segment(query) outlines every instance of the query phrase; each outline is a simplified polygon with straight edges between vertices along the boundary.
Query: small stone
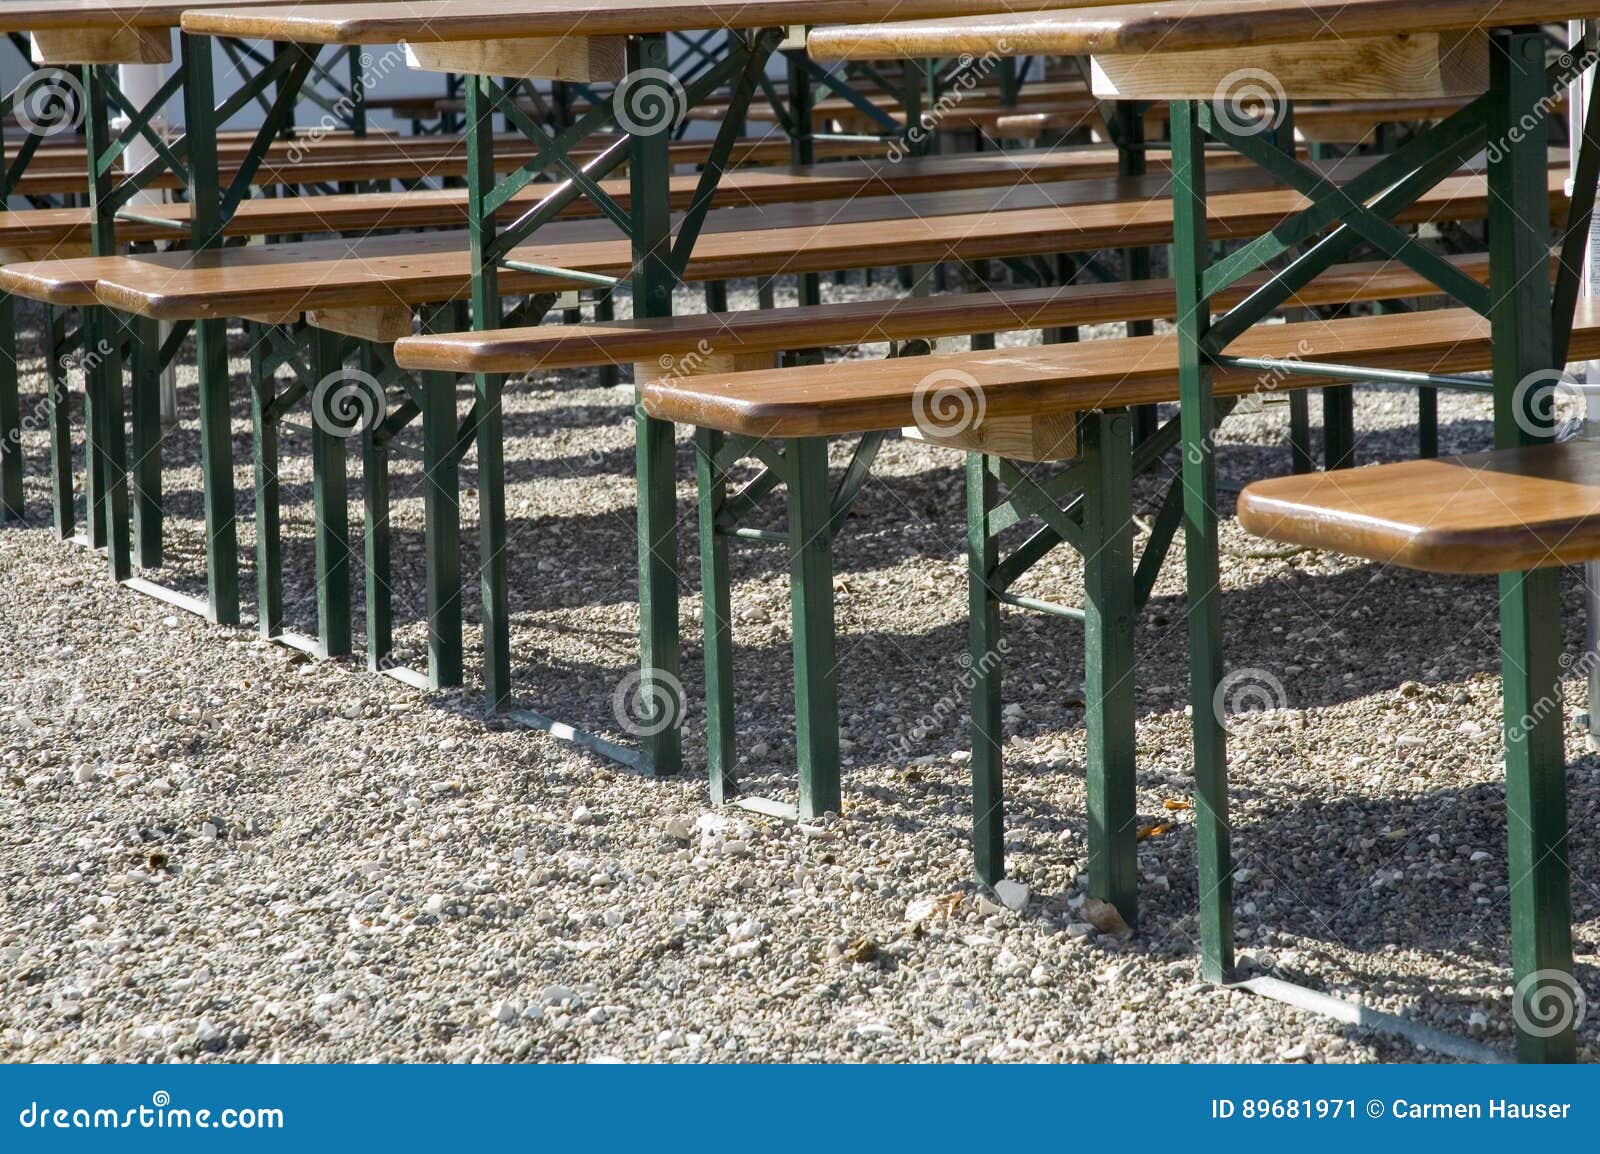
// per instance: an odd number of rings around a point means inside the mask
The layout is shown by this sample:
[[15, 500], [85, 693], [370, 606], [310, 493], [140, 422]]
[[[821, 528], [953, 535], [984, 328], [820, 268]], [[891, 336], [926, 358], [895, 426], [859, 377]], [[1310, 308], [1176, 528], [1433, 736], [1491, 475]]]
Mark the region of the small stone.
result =
[[1084, 900], [1081, 911], [1084, 917], [1098, 932], [1114, 936], [1122, 940], [1132, 939], [1133, 931], [1113, 904], [1093, 897], [1089, 897]]
[[571, 820], [573, 824], [581, 826], [592, 824], [594, 820], [593, 814], [586, 805], [581, 804], [576, 807], [571, 816]]
[[520, 1012], [511, 1002], [502, 1000], [496, 1004], [492, 1012], [492, 1018], [502, 1024], [510, 1024], [516, 1021]]
[[196, 1029], [196, 1040], [202, 1044], [210, 1044], [222, 1038], [223, 1032], [219, 1026], [207, 1019], [200, 1019]]
[[665, 831], [670, 838], [680, 841], [687, 841], [691, 839], [695, 831], [694, 823], [687, 817], [682, 815], [676, 815], [667, 819], [665, 823]]
[[445, 905], [445, 899], [443, 895], [435, 893], [424, 902], [422, 909], [425, 914], [436, 917], [443, 912]]
[[80, 784], [85, 784], [90, 782], [95, 778], [97, 771], [93, 766], [85, 765], [81, 765], [74, 772], [74, 780]]
[[1003, 879], [995, 883], [993, 888], [996, 896], [1006, 908], [1018, 912], [1026, 908], [1030, 895], [1030, 888], [1025, 884], [1009, 879]]

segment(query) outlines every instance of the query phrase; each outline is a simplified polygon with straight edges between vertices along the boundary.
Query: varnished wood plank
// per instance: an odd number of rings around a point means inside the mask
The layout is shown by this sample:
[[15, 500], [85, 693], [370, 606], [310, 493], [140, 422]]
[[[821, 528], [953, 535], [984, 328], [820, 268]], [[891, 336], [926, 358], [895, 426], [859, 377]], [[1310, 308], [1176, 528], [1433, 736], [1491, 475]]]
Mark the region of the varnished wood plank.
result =
[[1155, 3], [1126, 4], [950, 19], [913, 19], [877, 24], [858, 19], [848, 26], [812, 29], [807, 49], [816, 60], [883, 59], [971, 54], [981, 56], [996, 49], [1012, 55], [1043, 53], [1071, 55], [1156, 53], [1163, 55], [1210, 49], [1236, 50], [1255, 45], [1324, 43], [1405, 33], [1421, 34], [1568, 21], [1600, 16], [1600, 0], [1500, 0], [1487, 6], [1482, 0], [1167, 0]]
[[1422, 570], [1458, 573], [1497, 573], [1579, 563], [1600, 558], [1600, 441], [1577, 441], [1264, 480], [1247, 486], [1237, 502], [1240, 525], [1259, 536]]
[[[512, 373], [669, 359], [676, 363], [700, 353], [775, 353], [800, 346], [846, 346], [923, 338], [1167, 318], [1173, 314], [1175, 295], [1170, 279], [1152, 280], [840, 303], [805, 307], [585, 323], [580, 325], [540, 325], [489, 331], [420, 335], [402, 340], [394, 347], [396, 362], [404, 368], [465, 373]], [[1397, 262], [1361, 262], [1332, 268], [1300, 292], [1289, 304], [1299, 308], [1429, 294], [1433, 286]], [[1230, 307], [1267, 279], [1264, 272], [1246, 278], [1214, 299], [1217, 309]], [[1452, 263], [1480, 281], [1488, 280], [1488, 254], [1455, 257]]]
[[[647, 413], [662, 419], [759, 437], [841, 435], [916, 424], [919, 392], [931, 375], [967, 381], [983, 419], [1177, 401], [1177, 341], [1174, 335], [1154, 336], [875, 362], [797, 367], [772, 372], [700, 377], [644, 386], [640, 393]], [[1451, 309], [1257, 327], [1232, 344], [1229, 353], [1244, 357], [1274, 357], [1434, 372], [1468, 372], [1488, 368], [1491, 355], [1488, 321], [1466, 309]], [[1265, 390], [1276, 392], [1328, 383], [1311, 376], [1287, 376], [1264, 384], [1260, 372], [1218, 367], [1213, 374], [1216, 396], [1237, 396]], [[1600, 349], [1600, 301], [1581, 301], [1573, 336], [1573, 358], [1586, 359]]]
[[114, 27], [89, 26], [76, 28], [40, 29], [32, 33], [32, 61], [38, 65], [127, 64], [149, 64], [170, 62], [173, 58], [171, 28], [167, 27], [142, 27], [134, 24]]

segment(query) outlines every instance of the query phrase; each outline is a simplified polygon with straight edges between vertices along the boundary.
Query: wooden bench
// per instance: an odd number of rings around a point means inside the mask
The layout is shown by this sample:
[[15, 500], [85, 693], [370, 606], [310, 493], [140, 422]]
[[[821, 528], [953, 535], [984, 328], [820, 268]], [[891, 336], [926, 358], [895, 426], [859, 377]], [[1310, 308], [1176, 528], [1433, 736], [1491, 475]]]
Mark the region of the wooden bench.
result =
[[[831, 545], [845, 506], [827, 490], [827, 438], [862, 436], [866, 445], [888, 430], [915, 429], [922, 439], [970, 453], [968, 503], [975, 614], [995, 615], [1001, 603], [1052, 609], [1008, 591], [1053, 546], [1065, 540], [1089, 558], [1087, 610], [1055, 609], [1088, 622], [1089, 740], [1132, 741], [1132, 684], [1095, 684], [1099, 668], [1116, 668], [1113, 653], [1131, 645], [1136, 604], [1147, 595], [1182, 510], [1176, 481], [1159, 506], [1143, 557], [1133, 563], [1131, 478], [1176, 443], [1176, 429], [1136, 447], [1125, 411], [1135, 406], [1178, 401], [1178, 345], [1170, 335], [860, 363], [657, 377], [640, 385], [641, 405], [649, 416], [699, 427], [702, 588], [727, 590], [726, 551], [734, 510], [749, 507], [748, 495], [731, 504], [725, 492], [731, 465], [753, 455], [769, 467], [752, 491], [759, 494], [787, 484], [794, 621], [801, 816], [838, 808], [839, 800]], [[1490, 367], [1489, 323], [1465, 308], [1258, 327], [1235, 341], [1229, 355], [1460, 374]], [[991, 883], [1004, 875], [999, 777], [1000, 663], [993, 649], [996, 621], [986, 620], [971, 656], [974, 671], [975, 848], [980, 876]], [[725, 595], [708, 596], [704, 610], [707, 684], [723, 697], [708, 703], [714, 729], [707, 741], [714, 796], [736, 798], [731, 699], [731, 640]], [[1214, 395], [1225, 399], [1306, 388], [1326, 381], [1311, 375], [1276, 376], [1220, 366], [1213, 370]], [[1281, 513], [1280, 493], [1333, 493], [1365, 471], [1341, 472], [1283, 480], [1253, 489], [1259, 528]], [[1131, 864], [1135, 850], [1133, 825], [1105, 828], [1092, 821], [1092, 854]], [[1573, 327], [1571, 355], [1580, 361], [1600, 349], [1600, 303], [1581, 301]], [[1410, 476], [1445, 475], [1440, 466], [1425, 461], [1375, 479], [1363, 492], [1383, 489], [1404, 502]], [[997, 534], [1029, 516], [1042, 518], [1046, 528], [1008, 557], [998, 555]], [[1079, 458], [1058, 480], [1035, 482], [1009, 459]], [[842, 484], [841, 495], [860, 483], [854, 464]], [[995, 495], [997, 479], [1012, 491], [1004, 506]], [[1111, 780], [1091, 781], [1091, 794], [1113, 788]], [[1058, 447], [1049, 455], [1027, 451], [1042, 445]], [[1565, 483], [1558, 468], [1545, 485]], [[1292, 527], [1273, 532], [1297, 541]]]
[[1573, 441], [1407, 462], [1309, 476], [1276, 478], [1252, 483], [1239, 494], [1238, 515], [1241, 526], [1258, 536], [1432, 573], [1489, 574], [1577, 564], [1600, 557], [1600, 441]]

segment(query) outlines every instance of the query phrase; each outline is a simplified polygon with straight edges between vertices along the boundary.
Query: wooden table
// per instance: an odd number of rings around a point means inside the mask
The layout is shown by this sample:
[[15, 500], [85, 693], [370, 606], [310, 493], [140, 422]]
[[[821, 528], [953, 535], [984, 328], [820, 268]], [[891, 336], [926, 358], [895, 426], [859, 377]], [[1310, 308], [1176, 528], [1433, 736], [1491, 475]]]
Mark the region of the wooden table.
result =
[[[1546, 72], [1546, 41], [1539, 25], [1600, 17], [1597, 0], [1195, 0], [992, 17], [819, 29], [810, 33], [810, 51], [825, 60], [890, 56], [1043, 52], [1093, 55], [1095, 91], [1102, 96], [1170, 100], [1175, 201], [1173, 270], [1179, 289], [1180, 389], [1203, 971], [1212, 981], [1230, 981], [1235, 970], [1224, 718], [1216, 704], [1223, 682], [1212, 372], [1219, 368], [1301, 373], [1328, 368], [1287, 360], [1256, 363], [1228, 355], [1227, 347], [1293, 290], [1364, 239], [1393, 254], [1490, 319], [1494, 333], [1495, 447], [1505, 450], [1549, 438], [1549, 417], [1536, 412], [1537, 390], [1518, 385], [1563, 366], [1600, 160], [1593, 113], [1589, 116], [1556, 287], [1535, 272], [1549, 251], [1551, 212], [1537, 185], [1547, 159], [1549, 101], [1569, 84], [1584, 53], [1575, 45]], [[1535, 1031], [1539, 995], [1571, 982], [1572, 961], [1561, 694], [1559, 570], [1548, 568], [1500, 577], [1512, 938], [1519, 1055], [1526, 1059], [1571, 1060], [1576, 1052], [1572, 1027]], [[1466, 95], [1473, 101], [1337, 191], [1315, 180], [1236, 114], [1230, 86], [1241, 78], [1291, 99]], [[1491, 195], [1491, 282], [1488, 291], [1460, 283], [1387, 224], [1395, 212], [1455, 164], [1487, 146]], [[1207, 139], [1230, 147], [1314, 197], [1302, 218], [1213, 263], [1206, 233], [1202, 150]], [[1211, 298], [1239, 277], [1281, 257], [1290, 261], [1266, 288], [1212, 320]], [[1383, 372], [1344, 367], [1352, 379], [1394, 379]], [[1119, 749], [1131, 778], [1132, 745]]]
[[[194, 9], [183, 16], [186, 50], [198, 59], [207, 36], [248, 36], [301, 45], [405, 44], [413, 68], [466, 74], [470, 243], [474, 260], [473, 326], [488, 330], [501, 325], [500, 270], [531, 271], [509, 252], [578, 197], [589, 197], [632, 243], [633, 272], [626, 282], [558, 269], [534, 268], [607, 293], [626, 286], [638, 317], [670, 316], [672, 291], [692, 251], [749, 101], [790, 28], [832, 19], [886, 19], [896, 15], [953, 16], [1018, 6], [1008, 0], [707, 0], [697, 3], [638, 0], [579, 9], [564, 0], [426, 0], [420, 3]], [[500, 377], [477, 375], [474, 408], [468, 419], [478, 452], [486, 697], [490, 708], [528, 725], [561, 734], [652, 774], [674, 774], [681, 765], [682, 696], [679, 667], [676, 477], [673, 427], [637, 411], [637, 437], [642, 675], [639, 696], [657, 712], [643, 720], [643, 751], [636, 754], [530, 710], [514, 708], [512, 700]], [[669, 147], [676, 118], [722, 89], [730, 89], [727, 106], [695, 203], [675, 227], [669, 209]], [[617, 82], [551, 139], [531, 122], [502, 78]], [[729, 30], [727, 53], [684, 84], [670, 73], [666, 34], [711, 28]], [[543, 147], [541, 154], [502, 177], [496, 170], [492, 123], [501, 116]], [[495, 214], [510, 197], [546, 171], [566, 179], [542, 207], [508, 223]], [[575, 164], [568, 155], [583, 139], [614, 124], [624, 131], [597, 157]], [[597, 182], [627, 161], [631, 193], [625, 209], [606, 195]], [[791, 68], [790, 101], [810, 101]], [[1045, 8], [1050, 0], [1023, 0], [1023, 7]], [[792, 157], [799, 164], [812, 159], [801, 146]]]

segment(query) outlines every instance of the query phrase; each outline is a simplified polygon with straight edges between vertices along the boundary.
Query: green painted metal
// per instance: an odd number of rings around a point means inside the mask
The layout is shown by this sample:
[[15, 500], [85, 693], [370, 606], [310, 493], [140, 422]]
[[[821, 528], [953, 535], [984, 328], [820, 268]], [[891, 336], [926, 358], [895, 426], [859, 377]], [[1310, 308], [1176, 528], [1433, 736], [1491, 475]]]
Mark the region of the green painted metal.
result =
[[[347, 448], [345, 434], [333, 425], [327, 414], [314, 411], [311, 441], [313, 480], [314, 538], [319, 654], [325, 658], [347, 656], [352, 652], [352, 638], [347, 471], [346, 466]], [[323, 329], [308, 330], [313, 352], [313, 371], [319, 383], [344, 372], [342, 338]]]
[[989, 514], [997, 502], [997, 480], [992, 458], [980, 453], [968, 453], [966, 463], [967, 546], [969, 575], [969, 647], [971, 768], [973, 795], [973, 842], [975, 877], [989, 886], [1004, 878], [1004, 845], [1001, 626], [998, 595], [992, 579], [998, 562], [998, 537], [989, 525]]
[[706, 712], [706, 756], [712, 804], [720, 805], [735, 801], [738, 792], [732, 642], [731, 596], [727, 538], [719, 527], [726, 498], [726, 472], [718, 463], [725, 437], [715, 430], [699, 429], [695, 434], [704, 665]]
[[369, 428], [362, 433], [363, 466], [362, 471], [364, 521], [364, 595], [366, 618], [366, 656], [369, 671], [381, 671], [393, 663], [394, 627], [389, 479], [389, 452], [378, 428]]
[[[462, 633], [459, 459], [453, 451], [456, 435], [456, 379], [453, 373], [421, 373], [419, 396], [422, 411], [426, 572], [426, 609], [428, 621], [429, 682], [432, 689], [462, 685], [464, 663]], [[424, 314], [424, 331], [448, 331], [449, 318], [445, 309], [434, 309]]]
[[278, 414], [275, 410], [278, 399], [277, 384], [272, 372], [264, 370], [266, 335], [274, 326], [251, 323], [246, 326], [251, 352], [251, 393], [254, 511], [256, 542], [256, 574], [258, 631], [263, 638], [272, 639], [280, 636], [284, 629], [284, 618]]
[[[1571, 992], [1572, 953], [1563, 730], [1565, 718], [1561, 681], [1560, 570], [1551, 568], [1531, 573], [1507, 573], [1500, 578], [1501, 633], [1510, 897], [1518, 1056], [1527, 1061], [1572, 1061], [1577, 1053], [1571, 1022], [1559, 1029], [1533, 1030], [1543, 1019], [1539, 1000], [1552, 989]], [[1547, 270], [1550, 219], [1545, 177], [1549, 122], [1534, 112], [1545, 91], [1543, 34], [1537, 29], [1494, 33], [1491, 51], [1489, 139], [1498, 145], [1489, 149], [1491, 283], [1496, 447], [1511, 447], [1549, 438], [1548, 416], [1538, 413], [1532, 390], [1520, 387], [1532, 374], [1549, 371], [1553, 365], [1552, 296]]]
[[[93, 398], [86, 417], [86, 452], [94, 456], [90, 474], [96, 483], [90, 500], [94, 518], [100, 524], [99, 540], [107, 550], [108, 567], [113, 580], [122, 581], [131, 576], [131, 548], [129, 535], [120, 322], [106, 310], [91, 306], [82, 310], [83, 358], [87, 395]], [[108, 68], [87, 64], [82, 70], [85, 97], [84, 132], [91, 173], [87, 191], [91, 216], [91, 246], [96, 256], [116, 253], [115, 221], [107, 200], [111, 185], [110, 175], [98, 164], [100, 156], [112, 148], [109, 120]]]
[[[638, 512], [639, 594], [643, 699], [672, 710], [668, 724], [648, 727], [653, 731], [646, 739], [646, 762], [653, 775], [673, 775], [682, 767], [681, 726], [684, 713], [680, 675], [675, 445], [673, 425], [651, 417], [636, 403], [636, 485]], [[671, 167], [669, 126], [663, 124], [656, 133], [632, 135], [632, 161], [629, 168], [634, 276], [632, 285], [635, 317], [670, 317], [676, 278], [670, 269], [672, 226], [668, 195]], [[628, 45], [628, 72], [666, 68], [667, 56], [666, 36], [655, 34], [632, 38]]]
[[73, 462], [70, 418], [69, 383], [64, 365], [67, 342], [65, 320], [61, 309], [52, 305], [45, 305], [44, 328], [47, 339], [45, 360], [46, 390], [50, 444], [53, 523], [58, 538], [65, 540], [73, 536], [76, 527]]
[[1085, 521], [1085, 589], [1085, 681], [1089, 847], [1089, 893], [1114, 905], [1130, 926], [1137, 926], [1138, 898], [1134, 672], [1135, 587], [1133, 580], [1132, 476], [1132, 419], [1124, 409], [1086, 414], [1080, 424], [1084, 453], [1090, 472]]
[[[503, 378], [492, 374], [474, 375], [479, 487], [480, 587], [483, 609], [483, 669], [486, 703], [491, 712], [510, 706], [511, 691], [508, 589], [507, 585], [505, 479], [502, 396]], [[485, 77], [467, 77], [466, 106], [468, 160], [469, 233], [473, 266], [472, 319], [475, 330], [499, 328], [500, 308], [496, 267], [489, 255], [496, 238], [494, 215], [485, 200], [495, 189], [493, 113], [492, 89]]]
[[1324, 387], [1322, 394], [1324, 441], [1324, 463], [1327, 470], [1352, 467], [1355, 461], [1354, 399], [1353, 386]]
[[[233, 487], [227, 335], [225, 320], [197, 320], [193, 326], [198, 373], [203, 491], [207, 540], [208, 617], [216, 623], [235, 625], [239, 623], [238, 553], [235, 492]], [[182, 35], [186, 135], [190, 169], [191, 248], [198, 251], [222, 246], [216, 136], [221, 114], [216, 111], [211, 43], [208, 37]]]
[[10, 294], [0, 294], [0, 522], [23, 519], [25, 514], [23, 490], [22, 419], [16, 370], [17, 360], [15, 303]]
[[1216, 415], [1204, 345], [1210, 320], [1209, 301], [1203, 289], [1208, 254], [1204, 146], [1199, 107], [1192, 101], [1173, 101], [1169, 121], [1172, 154], [1174, 233], [1171, 266], [1176, 285], [1190, 664], [1190, 696], [1193, 734], [1202, 973], [1209, 981], [1228, 981], [1234, 969], [1232, 870], [1228, 814], [1225, 733], [1215, 700], [1222, 678], [1220, 569], [1214, 434]]
[[1296, 390], [1288, 395], [1289, 413], [1289, 433], [1292, 473], [1304, 474], [1314, 471], [1315, 465], [1311, 449], [1309, 411], [1309, 397], [1304, 391]]
[[133, 521], [133, 543], [135, 560], [139, 567], [149, 569], [161, 566], [163, 558], [162, 478], [162, 427], [160, 409], [161, 371], [158, 323], [150, 318], [130, 316], [125, 319], [132, 336], [130, 387], [131, 429], [129, 481]]
[[837, 691], [837, 665], [832, 574], [831, 500], [828, 486], [827, 441], [826, 437], [792, 439], [785, 449], [791, 472], [787, 493], [797, 755], [799, 774], [799, 816], [804, 819], [841, 809]]

